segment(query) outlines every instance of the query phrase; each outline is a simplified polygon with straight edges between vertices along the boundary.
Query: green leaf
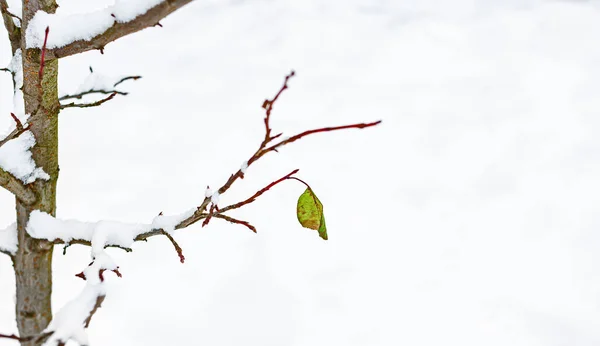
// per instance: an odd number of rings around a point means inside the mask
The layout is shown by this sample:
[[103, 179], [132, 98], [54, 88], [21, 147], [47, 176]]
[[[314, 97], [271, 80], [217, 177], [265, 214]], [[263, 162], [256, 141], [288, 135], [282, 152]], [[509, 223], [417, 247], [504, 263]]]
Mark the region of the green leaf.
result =
[[322, 204], [314, 193], [309, 187], [299, 197], [297, 205], [297, 216], [300, 223], [303, 227], [319, 231], [319, 236], [325, 240], [328, 239]]

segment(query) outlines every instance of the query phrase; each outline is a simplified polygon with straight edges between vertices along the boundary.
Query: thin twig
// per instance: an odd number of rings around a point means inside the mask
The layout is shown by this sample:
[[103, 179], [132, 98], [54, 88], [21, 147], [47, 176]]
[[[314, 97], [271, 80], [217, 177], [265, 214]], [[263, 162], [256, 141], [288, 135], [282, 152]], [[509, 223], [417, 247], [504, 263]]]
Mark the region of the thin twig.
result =
[[22, 18], [8, 11], [8, 5], [6, 2], [2, 2], [1, 4], [0, 2], [1, 11], [7, 15], [8, 16], [16, 19], [19, 20], [20, 23], [22, 23]]
[[163, 234], [167, 237], [174, 247], [179, 257], [181, 263], [184, 263], [185, 261], [185, 257], [184, 257], [182, 249], [172, 236], [168, 233], [166, 231], [162, 230], [162, 234]]
[[285, 180], [292, 178], [292, 175], [296, 174], [300, 169], [296, 169], [283, 177], [277, 180], [272, 182], [266, 186], [262, 189], [258, 191], [253, 195], [245, 200], [235, 204], [230, 205], [221, 209], [220, 212], [223, 213], [230, 210], [237, 209], [243, 206], [253, 202], [260, 196], [264, 193], [269, 190], [274, 186]]
[[11, 117], [12, 117], [16, 124], [16, 128], [4, 138], [5, 139], [0, 140], [0, 147], [2, 146], [9, 141], [20, 136], [20, 135], [29, 130], [30, 126], [30, 124], [24, 127], [21, 122], [15, 115], [14, 113], [10, 113]]
[[143, 77], [139, 76], [127, 76], [116, 82], [113, 86], [114, 88], [125, 81], [130, 80], [137, 80]]
[[117, 94], [117, 92], [114, 92], [105, 98], [92, 103], [78, 103], [72, 102], [68, 104], [61, 104], [60, 108], [63, 109], [72, 107], [85, 108], [99, 106], [115, 97]]
[[23, 337], [20, 337], [14, 334], [9, 335], [5, 334], [0, 334], [0, 338], [4, 338], [11, 339], [21, 342], [26, 342], [35, 341], [36, 344], [42, 344], [55, 332], [51, 331], [53, 332], [47, 332], [36, 335]]
[[[97, 106], [113, 98], [113, 94], [126, 96], [128, 93], [114, 89], [114, 90], [95, 89], [91, 89], [75, 94], [69, 94], [59, 97], [59, 101], [64, 101], [70, 99], [82, 99], [84, 96], [94, 94], [106, 94], [111, 96], [96, 102], [87, 104], [77, 104], [73, 102], [69, 104], [61, 105], [61, 108], [76, 107], [81, 107], [81, 108]], [[140, 76], [128, 76], [122, 78], [113, 85], [115, 88], [122, 83], [128, 80], [137, 80], [143, 77]], [[90, 72], [93, 73], [93, 70], [90, 66]]]
[[257, 233], [257, 231], [255, 227], [248, 222], [246, 221], [236, 219], [227, 215], [221, 214], [215, 214], [214, 217], [217, 218], [225, 220], [232, 223], [239, 224], [240, 224], [248, 228], [255, 233]]

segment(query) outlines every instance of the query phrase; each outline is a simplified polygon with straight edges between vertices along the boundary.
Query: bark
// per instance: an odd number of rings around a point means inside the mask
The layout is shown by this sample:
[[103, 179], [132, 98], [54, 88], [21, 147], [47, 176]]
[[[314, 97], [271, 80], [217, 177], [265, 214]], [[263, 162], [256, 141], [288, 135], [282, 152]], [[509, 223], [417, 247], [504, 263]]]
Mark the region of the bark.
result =
[[[37, 180], [31, 186], [37, 197], [35, 204], [27, 205], [16, 199], [17, 225], [19, 243], [18, 252], [12, 257], [16, 279], [16, 316], [19, 335], [25, 337], [39, 334], [46, 328], [52, 318], [51, 300], [52, 286], [52, 262], [53, 244], [47, 241], [34, 239], [27, 234], [26, 229], [30, 214], [33, 210], [40, 210], [55, 216], [56, 208], [56, 190], [58, 175], [58, 118], [59, 106], [57, 85], [58, 67], [58, 60], [46, 61], [41, 82], [39, 78], [41, 50], [37, 49], [24, 50], [23, 61], [24, 84], [23, 89], [26, 114], [30, 114], [30, 130], [36, 138], [36, 144], [31, 150], [34, 161], [50, 175], [50, 180]], [[35, 12], [40, 9], [53, 13], [57, 3], [53, 0], [30, 1], [23, 2], [23, 32]], [[36, 341], [23, 341], [21, 345], [36, 346]], [[24, 37], [21, 37], [21, 47], [25, 47]]]

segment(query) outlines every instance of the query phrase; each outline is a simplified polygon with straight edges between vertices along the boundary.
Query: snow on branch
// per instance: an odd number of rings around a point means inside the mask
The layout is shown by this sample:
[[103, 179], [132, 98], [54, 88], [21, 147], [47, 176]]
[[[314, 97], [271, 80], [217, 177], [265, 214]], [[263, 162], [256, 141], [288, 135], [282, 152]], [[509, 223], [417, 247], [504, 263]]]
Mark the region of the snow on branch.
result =
[[14, 255], [17, 252], [18, 244], [17, 230], [16, 223], [13, 223], [4, 229], [0, 229], [0, 252], [4, 253], [10, 256]]
[[76, 221], [61, 221], [41, 212], [32, 212], [27, 231], [32, 237], [46, 239], [56, 244], [65, 244], [69, 246], [73, 244], [91, 245], [93, 253], [109, 246], [122, 248], [129, 251], [132, 244], [136, 241], [142, 241], [157, 235], [166, 235], [173, 244], [183, 264], [184, 259], [181, 249], [171, 236], [174, 230], [185, 228], [203, 219], [202, 226], [206, 226], [213, 217], [243, 225], [256, 233], [256, 228], [246, 221], [236, 219], [224, 213], [254, 202], [257, 198], [276, 185], [286, 180], [293, 179], [298, 170], [294, 170], [286, 175], [270, 183], [245, 200], [220, 208], [218, 206], [220, 196], [230, 189], [238, 179], [242, 179], [250, 166], [268, 153], [276, 152], [278, 148], [310, 135], [315, 134], [350, 129], [361, 129], [374, 126], [382, 122], [360, 123], [340, 126], [319, 128], [305, 131], [285, 139], [280, 139], [282, 133], [272, 135], [270, 120], [272, 110], [274, 105], [284, 90], [288, 89], [288, 81], [296, 74], [292, 71], [285, 79], [284, 83], [273, 99], [264, 101], [262, 106], [266, 112], [264, 120], [265, 128], [265, 135], [259, 147], [223, 185], [214, 192], [208, 187], [205, 193], [203, 202], [197, 207], [175, 216], [165, 216], [160, 213], [151, 224], [129, 224], [107, 221], [102, 221], [95, 223], [87, 223]]
[[[265, 135], [259, 147], [223, 185], [214, 192], [207, 186], [203, 202], [198, 206], [178, 215], [166, 216], [161, 213], [150, 223], [136, 224], [111, 221], [102, 221], [90, 223], [73, 220], [61, 220], [41, 211], [32, 211], [26, 230], [31, 237], [45, 239], [56, 244], [66, 244], [64, 249], [73, 244], [91, 245], [92, 261], [86, 269], [76, 275], [88, 281], [81, 294], [60, 310], [44, 332], [51, 333], [46, 345], [63, 345], [71, 339], [83, 344], [87, 344], [87, 336], [85, 330], [88, 326], [92, 317], [106, 297], [105, 272], [110, 270], [120, 277], [119, 268], [105, 251], [106, 247], [115, 246], [130, 252], [134, 242], [145, 240], [156, 235], [164, 235], [173, 243], [181, 262], [185, 260], [181, 248], [174, 239], [172, 235], [175, 230], [185, 228], [203, 219], [202, 227], [207, 225], [213, 217], [246, 227], [256, 233], [256, 228], [248, 222], [223, 214], [228, 211], [240, 208], [253, 202], [264, 193], [284, 181], [296, 178], [297, 169], [270, 183], [246, 199], [219, 209], [219, 199], [237, 180], [243, 178], [249, 166], [269, 152], [276, 152], [278, 148], [312, 134], [355, 128], [360, 129], [378, 125], [380, 121], [322, 128], [305, 131], [286, 139], [278, 139], [282, 134], [272, 135], [270, 120], [272, 110], [275, 103], [284, 90], [288, 88], [288, 80], [295, 75], [293, 71], [286, 77], [283, 85], [273, 99], [264, 101], [263, 106], [266, 112], [264, 120], [265, 128]], [[16, 245], [5, 240], [10, 249], [14, 249]]]
[[93, 316], [101, 306], [106, 296], [105, 275], [106, 271], [114, 272], [118, 277], [122, 277], [115, 263], [104, 251], [97, 254], [87, 268], [76, 276], [86, 280], [86, 284], [80, 294], [68, 303], [58, 311], [44, 332], [50, 334], [49, 338], [44, 345], [65, 345], [68, 341], [73, 340], [82, 345], [89, 345], [87, 334], [85, 330], [89, 325]]
[[29, 131], [25, 131], [18, 137], [6, 141], [0, 148], [0, 169], [12, 174], [24, 184], [28, 184], [33, 182], [37, 179], [50, 180], [49, 176], [41, 167], [37, 167], [32, 157], [32, 154], [29, 149], [33, 147], [36, 143], [34, 135]]
[[64, 101], [72, 99], [76, 99], [79, 100], [88, 95], [101, 94], [107, 95], [109, 96], [96, 101], [88, 103], [79, 102], [61, 103], [61, 109], [73, 107], [84, 108], [98, 106], [112, 99], [117, 95], [127, 95], [129, 93], [115, 89], [123, 82], [130, 80], [137, 80], [141, 78], [141, 76], [126, 76], [118, 78], [118, 80], [94, 72], [94, 71], [90, 66], [90, 73], [84, 81], [73, 94], [67, 94], [59, 97], [59, 101]]
[[51, 14], [42, 11], [38, 11], [29, 23], [26, 32], [26, 42], [27, 48], [41, 48], [43, 43], [43, 32], [47, 26], [54, 32], [47, 44], [49, 59], [61, 58], [91, 50], [98, 50], [102, 52], [107, 44], [120, 38], [148, 27], [155, 26], [162, 19], [178, 9], [191, 2], [193, 0], [116, 0], [114, 5], [95, 12], [71, 15]]
[[29, 130], [29, 125], [24, 126], [15, 114], [11, 113], [11, 116], [16, 124], [15, 129], [6, 136], [0, 142], [0, 185], [12, 193], [24, 203], [28, 205], [33, 204], [36, 199], [35, 192], [25, 184], [33, 183], [36, 179], [41, 179], [48, 180], [50, 177], [44, 172], [42, 168], [36, 166], [29, 149], [35, 145], [35, 139], [33, 135]]

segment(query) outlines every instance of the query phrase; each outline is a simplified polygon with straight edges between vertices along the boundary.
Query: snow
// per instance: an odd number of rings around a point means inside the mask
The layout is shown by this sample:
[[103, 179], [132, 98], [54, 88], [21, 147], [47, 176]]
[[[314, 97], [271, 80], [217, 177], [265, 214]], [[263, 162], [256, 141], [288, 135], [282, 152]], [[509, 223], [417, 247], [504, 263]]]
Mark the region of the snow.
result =
[[208, 198], [212, 196], [213, 194], [212, 188], [211, 190], [210, 187], [207, 186], [206, 191], [205, 189], [205, 194], [204, 194], [206, 198]]
[[50, 28], [47, 44], [46, 48], [55, 48], [64, 46], [72, 42], [80, 40], [84, 40], [88, 41], [110, 28], [113, 24], [128, 22], [143, 14], [151, 8], [163, 2], [163, 0], [116, 0], [115, 4], [100, 10], [88, 13], [62, 14], [60, 7], [55, 14], [50, 14], [39, 10], [30, 21], [26, 33], [26, 38], [27, 48], [41, 48], [43, 45], [46, 27]]
[[[85, 286], [78, 296], [69, 302], [55, 314], [51, 322], [44, 332], [54, 332], [43, 345], [52, 346], [57, 345], [60, 341], [65, 342], [71, 340], [75, 341], [81, 345], [89, 345], [88, 337], [84, 327], [86, 319], [89, 317], [99, 297], [105, 297], [107, 293], [105, 282], [107, 276], [107, 272], [118, 268], [114, 262], [104, 251], [96, 255], [92, 264], [83, 271], [86, 282]], [[105, 280], [100, 279], [100, 272], [106, 269], [107, 271], [102, 274]]]
[[16, 223], [13, 223], [4, 229], [0, 229], [0, 251], [8, 252], [14, 255], [16, 253], [18, 245], [18, 241]]
[[212, 194], [211, 199], [212, 204], [217, 205], [219, 205], [218, 204], [220, 200], [220, 195], [218, 191], [216, 191]]
[[43, 171], [42, 167], [36, 167], [35, 163], [32, 158], [32, 153], [28, 150], [35, 145], [36, 141], [31, 131], [26, 131], [20, 135], [20, 136], [9, 141], [0, 147], [0, 167], [6, 171], [12, 174], [26, 184], [32, 183], [37, 179], [42, 179], [46, 180], [50, 179], [49, 175]]
[[[18, 16], [18, 17], [22, 18], [22, 1], [20, 0], [7, 0], [8, 6], [8, 11], [13, 14]], [[20, 21], [16, 18], [12, 18], [13, 22], [16, 26], [20, 27], [21, 25]]]
[[13, 75], [14, 81], [13, 107], [12, 111], [15, 115], [22, 123], [26, 122], [29, 116], [25, 114], [23, 94], [22, 90], [23, 84], [22, 57], [22, 53], [21, 48], [17, 49], [8, 66], [7, 67]]
[[[53, 331], [52, 335], [45, 344], [49, 346], [55, 345], [62, 341], [74, 340], [81, 345], [88, 345], [88, 338], [84, 326], [84, 322], [90, 315], [99, 297], [103, 298], [108, 294], [104, 281], [99, 276], [107, 277], [105, 271], [117, 270], [118, 266], [105, 250], [107, 246], [114, 245], [129, 249], [133, 244], [137, 235], [155, 229], [162, 228], [167, 232], [172, 233], [176, 225], [194, 213], [195, 209], [193, 209], [181, 214], [168, 216], [158, 215], [151, 224], [132, 224], [110, 221], [101, 221], [93, 223], [74, 220], [63, 220], [57, 219], [46, 213], [37, 210], [32, 212], [27, 227], [27, 232], [34, 238], [51, 240], [61, 239], [67, 243], [74, 239], [86, 240], [91, 242], [91, 253], [92, 264], [83, 271], [86, 282], [85, 286], [78, 296], [66, 304], [54, 317], [52, 321], [45, 331]], [[10, 226], [5, 236], [0, 231], [0, 244], [6, 244], [8, 251], [16, 251], [16, 243], [11, 243], [10, 234]]]
[[[262, 100], [272, 98], [290, 69], [298, 71], [291, 87], [282, 94], [272, 112], [273, 133], [295, 134], [310, 128], [384, 119], [378, 128], [318, 135], [286, 146], [285, 151], [263, 157], [222, 197], [234, 203], [297, 167], [325, 204], [332, 241], [325, 244], [298, 225], [294, 208], [303, 186], [283, 183], [231, 216], [254, 223], [260, 235], [253, 237], [243, 227], [214, 220], [204, 229], [198, 224], [177, 233], [186, 254], [186, 265], [179, 264], [167, 239], [136, 244], [134, 253], [106, 249], [125, 273], [121, 280], [106, 272], [110, 292], [87, 332], [91, 345], [186, 345], [191, 342], [209, 345], [333, 345], [590, 346], [599, 344], [600, 296], [600, 116], [600, 44], [600, 2], [551, 0], [281, 1], [196, 1], [162, 22], [165, 27], [146, 30], [111, 44], [106, 53], [92, 52], [60, 60], [60, 91], [75, 90], [86, 76], [88, 66], [119, 75], [138, 73], [145, 79], [132, 85], [131, 94], [77, 114], [61, 114], [59, 200], [57, 212], [60, 219], [150, 221], [161, 210], [186, 210], [201, 203], [207, 183], [225, 181], [264, 139]], [[60, 308], [79, 295], [83, 282], [73, 276], [89, 264], [89, 247], [72, 246], [65, 257], [55, 250], [53, 306]], [[0, 255], [0, 308], [13, 306], [14, 282], [10, 258]], [[7, 73], [0, 77], [0, 128], [11, 127], [12, 81]], [[14, 197], [0, 190], [0, 226], [14, 222]], [[61, 0], [62, 14], [84, 12], [100, 1]], [[0, 313], [0, 331], [16, 331], [13, 308]], [[0, 62], [10, 61], [6, 32], [0, 32]]]
[[[35, 145], [35, 139], [33, 135], [29, 130], [17, 137], [7, 142], [0, 147], [0, 168], [11, 173], [22, 181], [27, 184], [39, 179], [49, 179], [49, 176], [44, 172], [42, 168], [36, 166], [29, 149]], [[25, 126], [30, 115], [25, 114], [22, 88], [23, 86], [22, 55], [21, 49], [17, 49], [15, 53], [7, 67], [13, 75], [14, 81], [13, 107], [11, 111], [21, 122]], [[13, 130], [16, 126], [13, 120], [8, 128], [5, 136]]]
[[192, 215], [196, 209], [191, 209], [183, 213], [174, 215], [158, 215], [150, 224], [134, 223], [130, 223], [111, 221], [86, 222], [75, 220], [62, 220], [40, 211], [32, 211], [26, 231], [33, 237], [39, 239], [46, 239], [50, 241], [60, 239], [67, 243], [75, 239], [88, 241], [92, 243], [92, 256], [103, 252], [104, 247], [111, 245], [126, 248], [130, 248], [133, 244], [137, 236], [143, 233], [162, 228], [165, 232], [172, 233], [176, 225]]
[[77, 89], [74, 94], [78, 94], [89, 91], [94, 90], [102, 90], [107, 91], [114, 90], [114, 86], [115, 82], [119, 80], [96, 72], [91, 72]]
[[241, 166], [240, 169], [240, 171], [244, 174], [246, 173], [248, 166], [248, 165], [247, 161], [244, 161]]
[[166, 233], [172, 234], [175, 230], [175, 226], [184, 220], [192, 216], [196, 212], [196, 208], [193, 208], [181, 214], [168, 216], [169, 215], [159, 215], [154, 218], [150, 226], [150, 229], [163, 229]]

